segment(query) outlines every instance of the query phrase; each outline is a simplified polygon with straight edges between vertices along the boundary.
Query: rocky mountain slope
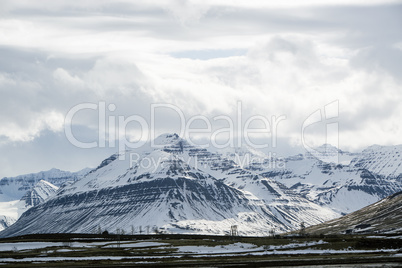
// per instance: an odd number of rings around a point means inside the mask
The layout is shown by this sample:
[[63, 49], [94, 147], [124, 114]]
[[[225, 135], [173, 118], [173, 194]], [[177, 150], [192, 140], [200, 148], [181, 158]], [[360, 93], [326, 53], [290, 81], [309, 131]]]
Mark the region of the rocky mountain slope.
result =
[[306, 233], [322, 234], [357, 233], [394, 233], [402, 231], [402, 215], [401, 211], [402, 205], [402, 192], [398, 192], [380, 201], [340, 218], [307, 228]]

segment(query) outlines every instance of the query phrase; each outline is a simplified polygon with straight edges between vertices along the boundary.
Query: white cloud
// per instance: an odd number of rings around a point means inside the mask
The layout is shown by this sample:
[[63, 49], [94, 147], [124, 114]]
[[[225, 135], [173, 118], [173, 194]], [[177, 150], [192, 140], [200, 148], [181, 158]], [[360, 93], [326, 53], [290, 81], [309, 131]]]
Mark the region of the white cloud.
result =
[[74, 76], [62, 68], [57, 68], [53, 73], [53, 77], [57, 80], [63, 83], [65, 83], [74, 90], [74, 89], [78, 89], [83, 87], [83, 82], [78, 76]]
[[175, 0], [168, 3], [165, 7], [168, 11], [170, 13], [184, 26], [190, 25], [193, 23], [197, 23], [206, 13], [210, 7], [207, 3], [203, 1], [185, 0]]
[[[295, 0], [273, 1], [266, 1], [262, 0], [258, 1], [252, 1], [232, 0], [229, 5], [234, 6], [245, 7], [262, 8], [260, 7], [280, 8], [303, 7], [325, 5], [372, 5], [390, 3], [398, 3], [398, 0], [390, 0], [386, 1], [378, 0], [355, 0], [351, 1], [345, 0], [313, 0], [301, 1]], [[220, 0], [218, 1], [209, 1], [210, 3], [212, 2], [217, 5], [228, 5], [228, 1]]]
[[50, 112], [39, 113], [33, 114], [23, 126], [19, 124], [11, 121], [7, 122], [3, 122], [0, 126], [0, 136], [4, 136], [8, 138], [12, 142], [20, 141], [25, 142], [31, 141], [36, 138], [40, 135], [42, 131], [46, 130], [50, 130], [54, 132], [59, 132], [63, 130], [64, 114], [54, 111], [48, 111]]
[[[0, 26], [0, 55], [4, 61], [0, 65], [0, 94], [4, 104], [0, 109], [0, 135], [10, 142], [21, 141], [32, 142], [44, 133], [62, 134], [63, 117], [71, 107], [79, 103], [104, 101], [116, 104], [116, 110], [112, 115], [125, 115], [138, 114], [149, 120], [151, 103], [171, 103], [181, 108], [187, 117], [201, 114], [211, 118], [217, 115], [236, 116], [237, 101], [241, 99], [245, 118], [258, 114], [268, 116], [285, 114], [287, 118], [280, 127], [281, 138], [300, 143], [300, 129], [303, 122], [312, 112], [335, 100], [340, 100], [340, 145], [346, 148], [358, 149], [374, 143], [400, 143], [401, 129], [397, 126], [402, 113], [397, 104], [402, 98], [400, 72], [401, 43], [396, 12], [401, 5], [389, 6], [395, 2], [363, 1], [334, 1], [324, 2], [315, 0], [304, 2], [294, 9], [295, 1], [233, 1], [229, 4], [225, 1], [176, 1], [169, 4], [157, 0], [145, 3], [96, 1], [47, 1], [40, 4], [30, 1], [2, 1], [2, 16]], [[75, 124], [88, 127], [84, 130], [90, 132], [97, 128], [98, 115], [94, 112], [78, 115]], [[174, 115], [167, 113], [161, 115], [160, 132], [170, 131], [176, 127]], [[318, 143], [322, 142], [322, 130], [312, 134], [312, 140]], [[201, 60], [191, 56], [197, 51], [208, 56]], [[370, 20], [378, 24], [374, 28]]]

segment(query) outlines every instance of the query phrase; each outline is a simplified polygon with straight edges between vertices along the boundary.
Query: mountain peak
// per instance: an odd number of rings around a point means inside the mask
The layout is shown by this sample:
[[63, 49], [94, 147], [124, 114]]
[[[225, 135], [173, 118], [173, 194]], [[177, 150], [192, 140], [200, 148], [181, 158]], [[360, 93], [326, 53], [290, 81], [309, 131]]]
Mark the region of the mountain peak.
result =
[[[336, 147], [332, 145], [328, 144], [324, 144], [320, 146], [315, 148], [307, 153], [307, 155], [318, 159], [325, 162], [330, 161], [334, 161], [337, 156], [343, 152]], [[327, 159], [330, 158], [332, 159]]]
[[58, 187], [45, 180], [41, 179], [34, 187], [35, 188], [45, 187], [49, 187], [57, 190], [58, 188]]
[[42, 171], [45, 172], [60, 172], [61, 170], [57, 168], [51, 168], [51, 169], [47, 171]]
[[343, 151], [334, 146], [326, 143], [322, 145], [315, 148], [311, 151], [307, 152], [307, 157], [311, 157], [327, 163], [334, 163], [348, 165], [350, 162], [355, 156], [353, 153], [350, 153], [346, 151]]
[[154, 144], [159, 145], [168, 145], [173, 144], [178, 142], [176, 141], [183, 140], [178, 134], [174, 133], [165, 133], [160, 135], [154, 140]]
[[334, 146], [330, 144], [326, 143], [320, 146], [316, 147], [315, 150], [321, 153], [325, 153], [338, 152], [343, 152], [335, 146]]

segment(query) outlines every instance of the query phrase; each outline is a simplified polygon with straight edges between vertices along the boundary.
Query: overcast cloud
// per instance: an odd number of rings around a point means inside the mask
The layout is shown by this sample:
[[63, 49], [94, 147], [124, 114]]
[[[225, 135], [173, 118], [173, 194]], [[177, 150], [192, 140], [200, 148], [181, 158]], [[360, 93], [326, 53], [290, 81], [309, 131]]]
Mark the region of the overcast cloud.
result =
[[[402, 93], [402, 1], [279, 1], [133, 1], [4, 1], [0, 2], [0, 129], [0, 177], [45, 170], [53, 167], [75, 171], [88, 166], [94, 166], [118, 148], [79, 149], [69, 143], [64, 133], [64, 118], [72, 107], [81, 103], [99, 103], [114, 104], [117, 109], [108, 112], [108, 116], [139, 115], [150, 123], [151, 103], [169, 103], [181, 109], [187, 119], [198, 114], [210, 119], [223, 114], [236, 120], [238, 102], [241, 101], [244, 121], [251, 116], [262, 115], [267, 118], [283, 115], [287, 118], [278, 124], [279, 151], [283, 154], [295, 153], [301, 145], [301, 128], [305, 120], [314, 112], [335, 101], [339, 101], [339, 117], [330, 122], [339, 122], [339, 146], [345, 150], [357, 151], [373, 144], [391, 145], [401, 143]], [[98, 138], [98, 119], [96, 111], [79, 112], [74, 118], [73, 131], [81, 141], [92, 141]], [[179, 120], [176, 112], [160, 109], [157, 114], [156, 133], [179, 132]], [[311, 147], [325, 143], [325, 121], [308, 129], [306, 138]], [[128, 127], [128, 135], [134, 140], [142, 139], [139, 125], [134, 123]], [[228, 127], [223, 120], [214, 121], [213, 129]], [[195, 122], [194, 126], [204, 128], [202, 122]]]

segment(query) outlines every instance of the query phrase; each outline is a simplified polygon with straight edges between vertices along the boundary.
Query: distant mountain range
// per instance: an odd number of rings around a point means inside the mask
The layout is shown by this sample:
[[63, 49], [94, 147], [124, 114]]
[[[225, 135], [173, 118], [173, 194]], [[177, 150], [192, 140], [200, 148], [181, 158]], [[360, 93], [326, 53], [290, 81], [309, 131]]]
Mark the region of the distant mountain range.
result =
[[[172, 233], [205, 233], [228, 234], [231, 226], [237, 225], [240, 235], [266, 235], [272, 232], [283, 232], [297, 229], [302, 222], [309, 226], [333, 219], [362, 208], [396, 192], [402, 191], [401, 159], [402, 146], [372, 146], [360, 153], [347, 153], [329, 145], [320, 146], [316, 151], [285, 158], [274, 158], [252, 148], [245, 147], [211, 151], [191, 145], [176, 134], [163, 134], [154, 141], [160, 148], [153, 148], [148, 144], [139, 149], [113, 155], [103, 161], [99, 166], [83, 176], [87, 170], [67, 184], [61, 179], [45, 180], [61, 187], [57, 192], [26, 211], [17, 222], [0, 233], [0, 237], [32, 233], [67, 232], [93, 232], [101, 230], [130, 232], [137, 233], [150, 228]], [[240, 157], [249, 155], [251, 160], [244, 165]], [[331, 162], [335, 156], [338, 162]], [[28, 190], [20, 190], [25, 194]]]
[[0, 230], [2, 230], [14, 223], [23, 212], [29, 208], [42, 202], [52, 195], [55, 194], [58, 188], [68, 182], [73, 182], [79, 180], [91, 170], [87, 168], [77, 172], [70, 172], [57, 169], [53, 169], [36, 173], [22, 175], [15, 177], [5, 177], [0, 180]]
[[268, 164], [262, 165], [258, 162], [249, 164], [247, 169], [252, 170], [267, 178], [270, 178], [281, 183], [317, 204], [328, 207], [339, 213], [344, 214], [350, 213], [397, 192], [402, 191], [402, 171], [401, 167], [402, 159], [402, 146], [372, 146], [365, 150], [359, 154], [352, 154], [338, 150], [339, 163], [327, 162], [327, 159], [333, 159], [327, 155], [335, 153], [338, 149], [328, 145], [319, 148], [315, 154], [308, 153], [282, 159], [284, 163], [278, 168]]

